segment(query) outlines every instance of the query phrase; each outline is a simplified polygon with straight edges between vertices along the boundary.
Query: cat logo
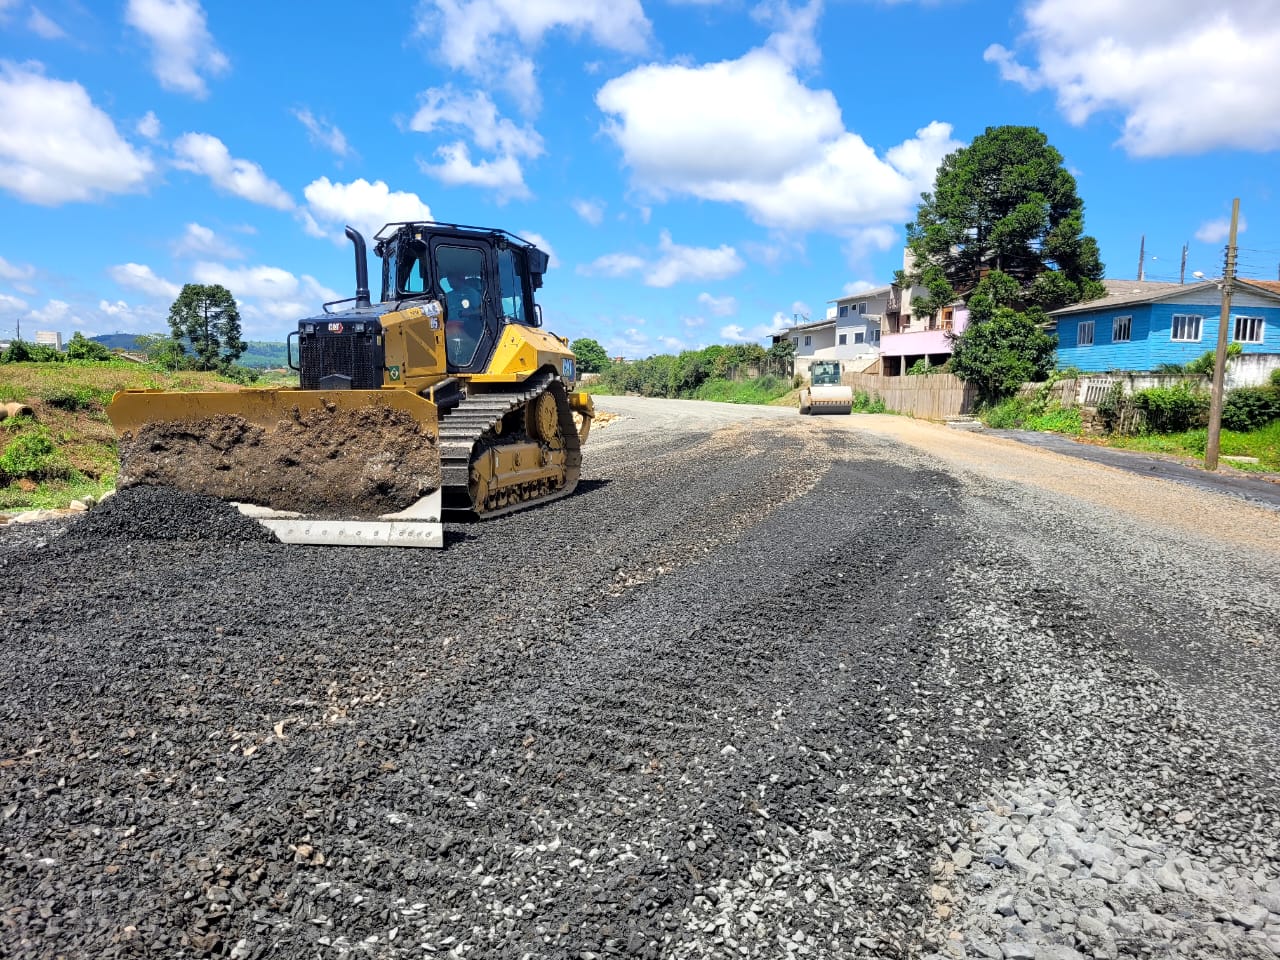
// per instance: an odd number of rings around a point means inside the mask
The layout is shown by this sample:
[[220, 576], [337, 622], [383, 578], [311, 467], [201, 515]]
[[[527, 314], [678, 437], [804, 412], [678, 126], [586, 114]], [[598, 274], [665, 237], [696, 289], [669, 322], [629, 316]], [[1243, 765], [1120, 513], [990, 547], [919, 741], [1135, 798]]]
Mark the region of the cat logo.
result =
[[401, 374], [401, 367], [398, 365], [393, 365], [388, 368], [389, 379], [394, 382], [399, 381]]

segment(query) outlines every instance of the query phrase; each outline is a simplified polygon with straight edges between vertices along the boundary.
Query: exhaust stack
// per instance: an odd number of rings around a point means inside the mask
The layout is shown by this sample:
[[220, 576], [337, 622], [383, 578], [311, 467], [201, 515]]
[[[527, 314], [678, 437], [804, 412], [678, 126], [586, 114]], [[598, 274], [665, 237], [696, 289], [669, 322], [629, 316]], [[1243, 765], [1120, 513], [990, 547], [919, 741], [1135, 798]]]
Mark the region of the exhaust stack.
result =
[[354, 246], [357, 289], [356, 294], [356, 308], [370, 306], [370, 293], [368, 285], [368, 274], [366, 244], [362, 235], [351, 226], [345, 226], [345, 234], [352, 242]]

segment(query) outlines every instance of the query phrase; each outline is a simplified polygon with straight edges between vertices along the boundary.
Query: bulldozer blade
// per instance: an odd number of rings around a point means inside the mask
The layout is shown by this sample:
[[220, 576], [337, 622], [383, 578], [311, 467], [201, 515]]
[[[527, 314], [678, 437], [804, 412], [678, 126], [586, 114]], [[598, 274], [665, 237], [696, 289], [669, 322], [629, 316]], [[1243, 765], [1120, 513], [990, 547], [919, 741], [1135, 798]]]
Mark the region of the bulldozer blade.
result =
[[337, 546], [383, 546], [417, 548], [444, 548], [444, 539], [441, 518], [441, 490], [436, 490], [405, 510], [398, 513], [385, 515], [377, 520], [331, 520], [317, 519], [249, 504], [236, 504], [241, 513], [256, 520], [274, 533], [282, 543], [304, 545]]
[[[338, 538], [362, 542], [386, 542], [393, 525], [439, 523], [439, 506], [427, 516], [400, 516], [440, 490], [442, 477], [436, 404], [411, 391], [399, 388], [386, 390], [320, 390], [277, 389], [188, 393], [125, 391], [117, 394], [106, 411], [120, 437], [121, 485], [163, 485], [287, 513], [289, 522], [341, 521], [344, 528], [319, 527], [298, 536]], [[379, 533], [348, 526], [352, 521], [382, 524]], [[400, 540], [420, 538], [422, 527], [396, 533]]]

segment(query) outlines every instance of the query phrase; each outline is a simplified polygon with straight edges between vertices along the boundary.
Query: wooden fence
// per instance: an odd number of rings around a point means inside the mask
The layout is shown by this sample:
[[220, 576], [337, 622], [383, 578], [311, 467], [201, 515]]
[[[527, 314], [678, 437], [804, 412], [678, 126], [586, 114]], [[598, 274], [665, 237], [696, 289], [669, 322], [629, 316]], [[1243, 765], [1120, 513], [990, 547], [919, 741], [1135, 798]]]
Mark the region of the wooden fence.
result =
[[844, 374], [841, 381], [853, 388], [855, 395], [860, 392], [880, 396], [888, 410], [924, 419], [939, 420], [972, 413], [977, 397], [976, 387], [968, 384], [951, 374], [938, 374], [888, 377], [864, 374]]

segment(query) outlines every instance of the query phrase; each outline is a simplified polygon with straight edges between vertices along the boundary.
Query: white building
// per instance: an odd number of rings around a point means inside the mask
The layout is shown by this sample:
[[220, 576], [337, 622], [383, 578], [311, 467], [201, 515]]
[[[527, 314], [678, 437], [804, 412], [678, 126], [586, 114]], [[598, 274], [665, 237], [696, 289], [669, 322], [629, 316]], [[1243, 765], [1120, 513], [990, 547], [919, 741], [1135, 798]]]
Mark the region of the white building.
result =
[[52, 331], [38, 331], [35, 335], [34, 343], [37, 345], [53, 347], [60, 352], [63, 348], [62, 336], [60, 332]]

